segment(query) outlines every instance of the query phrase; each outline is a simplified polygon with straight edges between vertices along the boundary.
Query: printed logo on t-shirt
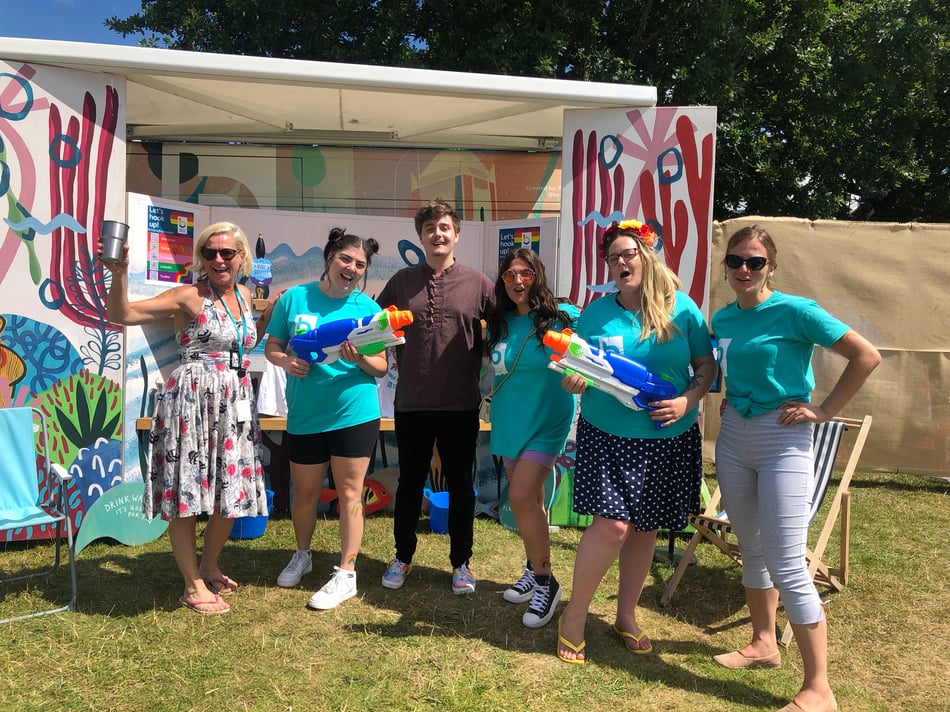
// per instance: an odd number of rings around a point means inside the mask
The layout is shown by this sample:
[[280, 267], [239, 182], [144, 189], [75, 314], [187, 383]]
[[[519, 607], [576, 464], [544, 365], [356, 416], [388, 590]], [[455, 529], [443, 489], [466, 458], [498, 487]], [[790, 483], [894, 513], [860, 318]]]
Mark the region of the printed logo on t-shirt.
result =
[[728, 377], [728, 350], [732, 340], [731, 338], [721, 338], [717, 340], [721, 351], [721, 357], [720, 364], [723, 377]]
[[615, 336], [598, 337], [598, 348], [602, 351], [608, 351], [623, 354], [623, 335], [613, 335]]
[[318, 320], [316, 315], [307, 314], [296, 314], [294, 321], [294, 334], [300, 334], [308, 332], [316, 328]]
[[506, 355], [508, 347], [507, 343], [499, 343], [494, 346], [491, 353], [491, 363], [493, 367], [495, 375], [503, 375], [507, 373], [507, 369], [505, 363]]

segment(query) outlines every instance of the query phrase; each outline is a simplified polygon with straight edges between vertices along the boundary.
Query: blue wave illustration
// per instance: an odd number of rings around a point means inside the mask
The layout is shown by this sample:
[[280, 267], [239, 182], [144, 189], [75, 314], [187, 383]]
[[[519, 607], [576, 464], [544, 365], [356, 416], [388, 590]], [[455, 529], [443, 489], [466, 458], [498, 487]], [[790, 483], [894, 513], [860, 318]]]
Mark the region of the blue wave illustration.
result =
[[63, 227], [72, 230], [77, 233], [84, 234], [86, 230], [75, 218], [65, 213], [61, 213], [53, 218], [50, 222], [44, 224], [33, 216], [28, 217], [16, 223], [11, 222], [8, 218], [4, 218], [4, 222], [13, 230], [18, 232], [29, 229], [33, 229], [37, 234], [49, 234], [55, 230]]
[[607, 216], [603, 216], [599, 211], [592, 211], [581, 221], [576, 224], [579, 226], [583, 226], [592, 221], [602, 228], [609, 226], [612, 222], [620, 222], [625, 219], [623, 213], [620, 211], [615, 211]]

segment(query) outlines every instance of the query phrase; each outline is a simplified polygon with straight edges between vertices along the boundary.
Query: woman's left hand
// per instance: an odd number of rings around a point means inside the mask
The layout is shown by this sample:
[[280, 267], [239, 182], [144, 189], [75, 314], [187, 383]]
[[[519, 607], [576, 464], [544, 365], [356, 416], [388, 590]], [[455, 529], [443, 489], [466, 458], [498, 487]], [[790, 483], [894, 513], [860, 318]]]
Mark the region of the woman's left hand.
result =
[[784, 425], [796, 425], [807, 422], [820, 423], [827, 421], [831, 417], [818, 405], [795, 401], [790, 401], [782, 404], [779, 408], [782, 412], [779, 418], [779, 424]]
[[654, 401], [649, 404], [654, 409], [649, 412], [651, 417], [655, 422], [659, 422], [662, 427], [667, 427], [683, 417], [687, 410], [688, 402], [686, 396], [680, 396], [675, 398], [667, 400]]
[[352, 363], [354, 363], [361, 359], [362, 357], [356, 347], [349, 341], [345, 341], [340, 344], [339, 356], [343, 360]]

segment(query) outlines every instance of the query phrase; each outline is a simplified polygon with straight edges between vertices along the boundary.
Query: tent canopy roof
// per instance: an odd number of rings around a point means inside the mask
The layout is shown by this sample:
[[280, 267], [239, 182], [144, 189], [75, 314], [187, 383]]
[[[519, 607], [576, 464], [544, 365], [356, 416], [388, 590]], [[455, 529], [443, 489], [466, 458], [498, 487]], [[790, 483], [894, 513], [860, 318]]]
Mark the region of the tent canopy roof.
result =
[[643, 108], [656, 105], [656, 88], [647, 86], [600, 83], [204, 53], [152, 48], [0, 37], [0, 58], [10, 62], [23, 62], [108, 74], [125, 79], [127, 86], [126, 122], [129, 140], [356, 145], [540, 150], [560, 148], [563, 112], [567, 109]]

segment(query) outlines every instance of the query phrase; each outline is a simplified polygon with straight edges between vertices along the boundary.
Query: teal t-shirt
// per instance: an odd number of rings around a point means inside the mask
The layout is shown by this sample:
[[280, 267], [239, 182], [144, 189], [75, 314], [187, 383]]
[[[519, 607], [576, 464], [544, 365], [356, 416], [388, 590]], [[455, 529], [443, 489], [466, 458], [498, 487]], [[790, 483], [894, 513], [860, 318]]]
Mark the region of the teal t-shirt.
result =
[[[534, 334], [534, 312], [520, 317], [513, 310], [506, 318], [508, 333], [505, 339], [494, 346], [490, 355], [495, 374], [493, 389], [497, 388], [513, 366], [523, 343], [524, 348], [514, 370], [492, 398], [491, 453], [513, 459], [526, 450], [533, 450], [556, 456], [563, 451], [576, 409], [576, 397], [563, 389], [560, 384], [561, 374], [548, 368], [551, 351], [540, 342]], [[558, 307], [570, 317], [570, 322], [555, 325], [556, 330], [571, 328], [580, 311], [573, 304], [563, 304]]]
[[[687, 294], [678, 291], [671, 319], [679, 329], [668, 342], [657, 343], [655, 334], [640, 343], [641, 323], [639, 312], [629, 311], [623, 308], [612, 295], [596, 300], [584, 310], [577, 323], [577, 334], [594, 347], [619, 354], [637, 362], [674, 385], [678, 394], [682, 393], [692, 378], [690, 368], [691, 360], [712, 353], [709, 330], [699, 309]], [[682, 434], [696, 422], [699, 410], [698, 404], [672, 425], [657, 430], [647, 411], [637, 411], [626, 407], [611, 395], [590, 387], [581, 396], [581, 414], [592, 424], [603, 431], [620, 437], [637, 438], [655, 438], [672, 437]]]
[[[339, 359], [329, 364], [312, 363], [308, 375], [304, 378], [287, 375], [287, 401], [288, 405], [287, 432], [298, 435], [320, 433], [360, 424], [379, 418], [380, 413], [376, 381], [356, 364]], [[286, 343], [297, 331], [313, 329], [320, 324], [344, 318], [359, 318], [374, 314], [382, 309], [376, 302], [357, 289], [345, 298], [335, 299], [322, 294], [318, 281], [289, 288], [276, 303], [266, 334]]]
[[773, 291], [763, 303], [749, 309], [740, 309], [736, 301], [716, 312], [712, 319], [712, 328], [722, 350], [721, 366], [726, 385], [726, 399], [744, 417], [752, 417], [770, 412], [789, 400], [808, 402], [815, 385], [811, 362], [815, 344], [828, 348], [849, 331], [849, 326], [832, 316], [813, 300]]

